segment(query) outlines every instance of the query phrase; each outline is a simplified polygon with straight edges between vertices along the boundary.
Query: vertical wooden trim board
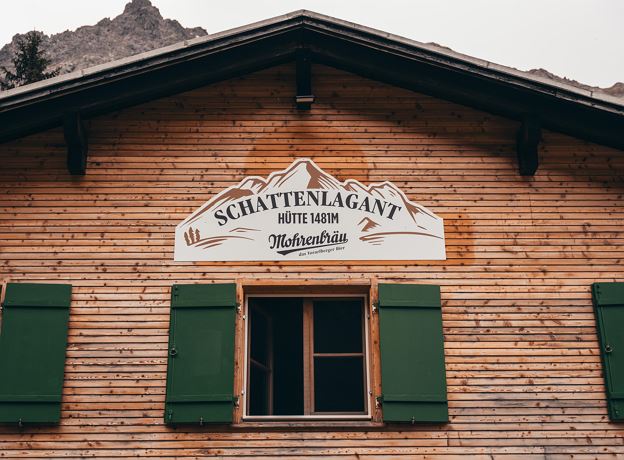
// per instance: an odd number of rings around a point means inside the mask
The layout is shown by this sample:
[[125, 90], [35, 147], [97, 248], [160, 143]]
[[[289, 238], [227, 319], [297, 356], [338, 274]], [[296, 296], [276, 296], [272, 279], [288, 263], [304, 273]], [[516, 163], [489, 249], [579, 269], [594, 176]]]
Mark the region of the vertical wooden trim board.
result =
[[[0, 145], [0, 282], [67, 283], [73, 286], [61, 419], [59, 426], [0, 427], [0, 458], [255, 458], [463, 459], [520, 458], [525, 459], [624, 458], [624, 427], [608, 420], [590, 289], [592, 282], [624, 281], [624, 153], [545, 130], [539, 149], [539, 169], [533, 178], [518, 175], [514, 138], [520, 123], [315, 64], [312, 75], [315, 101], [307, 112], [295, 108], [295, 64], [280, 66], [85, 121], [89, 132], [89, 157], [85, 176], [72, 178], [67, 171], [62, 129], [56, 129]], [[437, 284], [441, 286], [450, 423], [443, 425], [389, 425], [356, 423], [338, 428], [329, 424], [276, 426], [237, 424], [233, 427], [167, 426], [163, 424], [171, 285], [175, 283], [264, 282], [279, 280], [310, 287], [332, 280], [369, 286], [375, 303], [377, 282]], [[352, 178], [366, 184], [390, 179], [412, 199], [444, 218], [448, 259], [444, 261], [173, 263], [173, 233], [176, 225], [215, 194], [249, 175], [265, 175], [289, 165], [297, 157], [308, 157], [340, 180]], [[243, 388], [244, 321], [237, 313], [236, 394]], [[380, 361], [372, 355], [373, 392], [378, 395]], [[374, 317], [370, 327], [371, 347], [378, 351], [379, 333]], [[235, 421], [241, 421], [242, 404], [236, 408]]]

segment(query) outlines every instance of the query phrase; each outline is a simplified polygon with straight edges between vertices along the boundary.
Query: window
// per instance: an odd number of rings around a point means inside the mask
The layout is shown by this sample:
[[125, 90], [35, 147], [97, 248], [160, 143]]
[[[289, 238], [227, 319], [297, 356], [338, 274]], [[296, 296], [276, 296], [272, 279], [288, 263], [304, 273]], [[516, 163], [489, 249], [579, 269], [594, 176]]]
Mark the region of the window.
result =
[[246, 365], [244, 411], [244, 419], [288, 419], [292, 418], [363, 419], [370, 418], [369, 403], [368, 327], [366, 319], [366, 299], [363, 295], [338, 297], [322, 296], [297, 297], [285, 296], [248, 296], [246, 304]]
[[[439, 286], [402, 283], [379, 283], [366, 288], [356, 285], [317, 285], [310, 283], [282, 286], [275, 282], [258, 284], [226, 283], [185, 284], [172, 286], [167, 374], [164, 420], [168, 424], [226, 424], [246, 422], [284, 421], [289, 427], [293, 420], [306, 424], [311, 421], [317, 425], [387, 423], [446, 423], [448, 419], [440, 290]], [[369, 304], [370, 298], [376, 299], [374, 309]]]

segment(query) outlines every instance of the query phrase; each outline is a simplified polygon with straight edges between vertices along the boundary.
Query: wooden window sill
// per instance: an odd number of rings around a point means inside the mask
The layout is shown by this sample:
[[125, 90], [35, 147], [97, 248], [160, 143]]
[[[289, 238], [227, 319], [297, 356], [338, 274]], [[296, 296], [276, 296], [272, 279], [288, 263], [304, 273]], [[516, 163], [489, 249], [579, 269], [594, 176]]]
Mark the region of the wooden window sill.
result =
[[230, 425], [232, 428], [241, 429], [257, 430], [276, 429], [353, 429], [359, 430], [363, 429], [382, 428], [386, 424], [382, 422], [375, 422], [368, 420], [293, 420], [291, 421], [278, 420], [274, 421], [244, 421]]

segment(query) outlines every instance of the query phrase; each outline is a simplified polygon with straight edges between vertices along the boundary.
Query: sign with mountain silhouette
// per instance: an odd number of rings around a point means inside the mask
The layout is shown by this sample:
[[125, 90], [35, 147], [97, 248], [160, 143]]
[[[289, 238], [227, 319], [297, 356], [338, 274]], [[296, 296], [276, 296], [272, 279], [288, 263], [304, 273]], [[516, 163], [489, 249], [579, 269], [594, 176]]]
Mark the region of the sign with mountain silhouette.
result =
[[341, 182], [321, 169], [311, 159], [297, 159], [286, 170], [274, 172], [266, 178], [251, 176], [218, 194], [177, 226], [175, 234], [175, 261], [273, 261], [296, 260], [442, 260], [446, 259], [443, 220], [424, 207], [410, 201], [398, 187], [387, 181], [366, 186], [355, 180]]

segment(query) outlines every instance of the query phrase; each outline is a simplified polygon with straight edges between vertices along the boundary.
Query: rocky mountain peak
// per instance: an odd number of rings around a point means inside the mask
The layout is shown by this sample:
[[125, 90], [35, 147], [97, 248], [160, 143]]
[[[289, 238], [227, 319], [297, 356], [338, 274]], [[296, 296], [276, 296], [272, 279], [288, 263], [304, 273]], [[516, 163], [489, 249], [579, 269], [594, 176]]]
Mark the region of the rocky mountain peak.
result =
[[[42, 46], [50, 62], [50, 69], [60, 68], [61, 73], [66, 73], [119, 59], [155, 49], [207, 34], [206, 30], [200, 27], [192, 28], [185, 28], [176, 20], [164, 19], [158, 9], [148, 0], [133, 0], [125, 6], [123, 13], [111, 19], [105, 18], [94, 25], [80, 27], [74, 31], [67, 31], [43, 37]], [[0, 65], [12, 69], [11, 60], [17, 48], [17, 42], [24, 34], [16, 34], [11, 42], [0, 49]]]
[[580, 88], [601, 94], [605, 94], [610, 96], [624, 98], [624, 83], [618, 82], [610, 87], [603, 88], [586, 85], [575, 80], [564, 77], [560, 77], [545, 69], [540, 68], [538, 69], [533, 69], [528, 71], [528, 73], [542, 77], [556, 82], [568, 84]]
[[159, 10], [151, 4], [151, 0], [133, 0], [125, 6], [123, 14], [129, 14], [127, 15], [136, 14], [143, 14], [147, 11], [154, 12], [160, 16], [161, 16]]

